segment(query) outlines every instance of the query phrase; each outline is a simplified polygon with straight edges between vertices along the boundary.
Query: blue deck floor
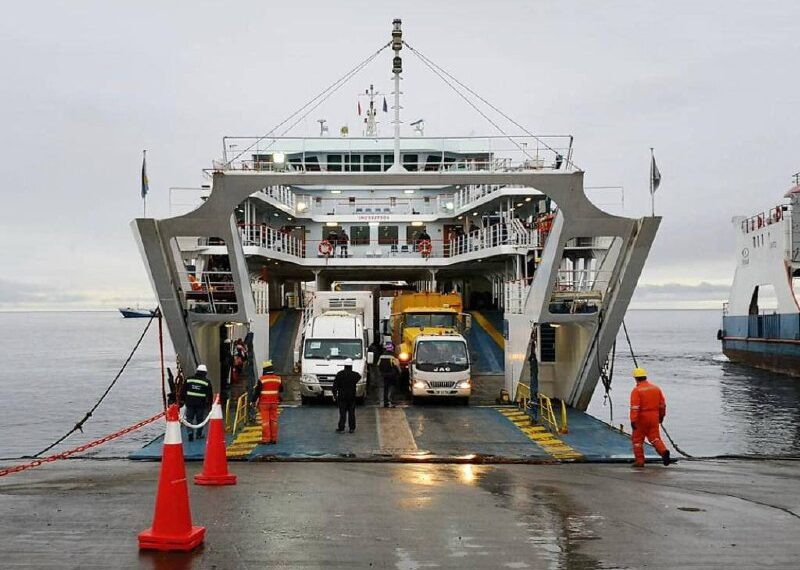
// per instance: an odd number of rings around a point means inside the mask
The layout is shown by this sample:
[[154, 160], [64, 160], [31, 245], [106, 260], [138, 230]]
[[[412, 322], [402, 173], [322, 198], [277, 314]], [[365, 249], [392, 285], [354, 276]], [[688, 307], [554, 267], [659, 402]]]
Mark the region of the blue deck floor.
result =
[[[408, 437], [415, 449], [413, 453], [382, 449], [380, 431], [388, 429], [380, 424], [381, 407], [363, 406], [357, 408], [357, 430], [354, 434], [334, 432], [339, 414], [334, 406], [317, 405], [281, 408], [279, 442], [273, 445], [252, 444], [241, 460], [300, 460], [317, 459], [406, 460], [410, 457], [438, 459], [461, 459], [473, 455], [485, 461], [558, 461], [545, 445], [539, 445], [535, 437], [523, 430], [529, 426], [517, 426], [496, 407], [468, 407], [423, 405], [398, 408], [402, 415], [401, 427], [408, 432]], [[582, 412], [569, 410], [569, 434], [553, 434], [562, 443], [581, 455], [576, 461], [599, 462], [632, 462], [631, 442], [629, 436]], [[130, 459], [159, 460], [163, 438], [159, 437], [131, 455]], [[202, 460], [206, 440], [187, 441], [184, 429], [184, 453], [187, 460]], [[647, 447], [648, 459], [659, 459], [654, 449]], [[228, 434], [226, 443], [231, 444], [234, 439]]]

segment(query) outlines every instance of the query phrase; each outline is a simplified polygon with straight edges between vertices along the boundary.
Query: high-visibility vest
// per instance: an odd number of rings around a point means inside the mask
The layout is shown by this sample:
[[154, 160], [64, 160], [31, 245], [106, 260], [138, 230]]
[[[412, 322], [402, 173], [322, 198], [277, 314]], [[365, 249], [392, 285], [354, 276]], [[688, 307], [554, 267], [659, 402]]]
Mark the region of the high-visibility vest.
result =
[[206, 399], [207, 395], [206, 391], [200, 391], [209, 386], [209, 381], [205, 379], [195, 378], [190, 378], [186, 380], [187, 385], [186, 388], [186, 393], [187, 397], [190, 397]]
[[267, 374], [260, 377], [261, 389], [259, 400], [259, 404], [264, 404], [279, 403], [279, 392], [282, 382], [280, 376], [273, 374]]

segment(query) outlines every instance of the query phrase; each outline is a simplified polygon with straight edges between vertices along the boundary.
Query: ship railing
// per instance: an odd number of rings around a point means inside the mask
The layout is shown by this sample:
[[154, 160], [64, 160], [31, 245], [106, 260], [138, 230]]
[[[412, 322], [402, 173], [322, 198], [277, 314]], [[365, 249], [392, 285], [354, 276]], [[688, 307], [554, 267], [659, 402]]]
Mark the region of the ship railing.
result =
[[260, 190], [261, 193], [289, 207], [294, 210], [296, 206], [296, 199], [294, 191], [289, 186], [283, 185], [270, 185]]
[[523, 314], [525, 309], [525, 305], [533, 278], [529, 277], [519, 279], [511, 280], [504, 282], [503, 286], [504, 298], [504, 306], [505, 312], [513, 314]]
[[[409, 171], [443, 172], [462, 170], [476, 170], [494, 172], [552, 170], [576, 171], [577, 167], [572, 163], [573, 139], [571, 135], [511, 136], [498, 135], [466, 137], [400, 137], [403, 166]], [[287, 171], [368, 172], [383, 172], [392, 165], [394, 139], [389, 137], [267, 137], [225, 136], [223, 140], [222, 159], [213, 161], [212, 168], [217, 171], [241, 170], [283, 172]]]
[[232, 271], [208, 271], [191, 273], [186, 270], [181, 284], [187, 310], [196, 313], [219, 314], [228, 314], [237, 312], [238, 305]]
[[284, 253], [301, 258], [305, 257], [305, 246], [303, 241], [282, 231], [263, 224], [238, 224], [243, 246], [254, 246], [263, 248], [272, 251]]
[[253, 293], [256, 311], [257, 314], [265, 315], [269, 313], [269, 308], [268, 283], [259, 279], [251, 281], [251, 288]]
[[514, 246], [526, 249], [539, 248], [539, 237], [535, 229], [527, 228], [521, 220], [515, 219], [508, 222], [477, 229], [450, 239], [449, 248], [446, 253], [446, 257], [453, 257], [500, 246]]
[[765, 227], [782, 221], [786, 216], [788, 209], [788, 205], [777, 205], [775, 208], [756, 214], [742, 220], [740, 226], [741, 231], [746, 234], [755, 231], [759, 230]]
[[595, 313], [600, 309], [612, 277], [612, 271], [599, 271], [591, 269], [584, 269], [580, 270], [558, 270], [550, 300], [549, 311], [554, 314], [574, 314]]

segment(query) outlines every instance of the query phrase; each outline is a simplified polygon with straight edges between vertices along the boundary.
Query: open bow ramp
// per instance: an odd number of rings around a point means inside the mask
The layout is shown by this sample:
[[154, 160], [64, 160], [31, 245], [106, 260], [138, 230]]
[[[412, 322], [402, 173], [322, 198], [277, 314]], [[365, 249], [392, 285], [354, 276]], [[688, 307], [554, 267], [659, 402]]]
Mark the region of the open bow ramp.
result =
[[[422, 406], [388, 408], [367, 406], [357, 409], [357, 428], [355, 433], [335, 433], [338, 411], [334, 406], [298, 406], [281, 408], [279, 443], [272, 445], [260, 444], [260, 426], [252, 426], [227, 437], [229, 459], [253, 461], [307, 461], [468, 462], [485, 463], [524, 462], [537, 463], [560, 462], [631, 462], [633, 458], [629, 436], [581, 411], [570, 409], [568, 413], [569, 432], [565, 434], [551, 432], [533, 423], [514, 406], [475, 406], [467, 408], [428, 405]], [[131, 455], [130, 459], [159, 460], [161, 456], [162, 438], [158, 438]], [[202, 460], [206, 440], [188, 442], [184, 439], [184, 453], [187, 460]], [[647, 460], [660, 460], [654, 449], [647, 447]]]

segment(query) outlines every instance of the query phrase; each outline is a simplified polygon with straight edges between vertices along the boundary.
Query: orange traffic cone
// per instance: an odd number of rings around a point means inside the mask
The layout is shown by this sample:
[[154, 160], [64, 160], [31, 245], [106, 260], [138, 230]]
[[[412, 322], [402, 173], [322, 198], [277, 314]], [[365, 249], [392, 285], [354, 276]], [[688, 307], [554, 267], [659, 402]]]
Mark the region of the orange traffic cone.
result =
[[138, 536], [139, 548], [166, 551], [188, 551], [202, 543], [205, 535], [205, 527], [193, 526], [191, 516], [186, 478], [180, 427], [178, 406], [174, 404], [167, 409], [167, 423], [162, 452], [162, 459], [152, 527], [141, 532]]
[[228, 472], [223, 418], [221, 406], [219, 402], [219, 395], [216, 395], [210, 414], [209, 429], [206, 445], [203, 468], [202, 472], [195, 475], [194, 480], [197, 485], [236, 485], [237, 476]]

